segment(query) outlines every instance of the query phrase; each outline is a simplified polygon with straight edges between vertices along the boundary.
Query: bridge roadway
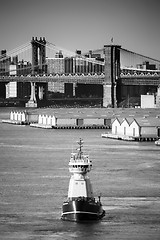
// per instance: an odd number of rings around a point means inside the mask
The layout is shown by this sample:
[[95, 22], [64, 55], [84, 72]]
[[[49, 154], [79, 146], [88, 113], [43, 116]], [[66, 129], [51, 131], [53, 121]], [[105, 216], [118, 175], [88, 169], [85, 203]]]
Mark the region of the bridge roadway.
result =
[[[41, 75], [31, 75], [11, 76], [0, 76], [0, 82], [53, 82], [70, 83], [91, 84], [98, 84], [102, 85], [107, 84], [105, 78], [105, 74], [103, 73], [99, 74], [95, 73], [93, 74], [58, 74], [52, 75], [54, 74], [46, 75], [47, 74]], [[117, 81], [121, 85], [152, 85], [156, 86], [160, 85], [160, 74], [131, 74], [133, 75], [127, 74], [121, 74]]]
[[122, 68], [121, 71], [119, 80], [119, 84], [122, 85], [152, 85], [156, 86], [160, 85], [160, 71], [158, 70], [153, 70], [135, 69], [128, 69]]
[[30, 75], [22, 76], [24, 75], [18, 76], [0, 76], [0, 82], [39, 82], [57, 82], [72, 83], [76, 83], [95, 84], [103, 84], [105, 80], [105, 74], [103, 73], [99, 74], [93, 73], [95, 74], [86, 74], [88, 75], [82, 74], [58, 74], [52, 75], [54, 74], [46, 75]]
[[125, 76], [121, 76], [119, 80], [120, 85], [151, 85], [156, 86], [160, 85], [160, 75], [158, 76], [146, 76], [148, 75], [142, 76], [138, 75], [136, 76], [131, 76], [129, 77]]

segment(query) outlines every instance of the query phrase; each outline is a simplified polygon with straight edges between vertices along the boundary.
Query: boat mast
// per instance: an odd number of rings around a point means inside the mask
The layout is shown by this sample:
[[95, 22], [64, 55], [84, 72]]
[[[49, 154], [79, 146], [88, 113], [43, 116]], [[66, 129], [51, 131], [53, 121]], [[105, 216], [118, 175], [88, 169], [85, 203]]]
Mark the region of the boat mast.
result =
[[82, 150], [83, 144], [83, 140], [80, 138], [79, 142], [77, 142], [79, 145], [79, 149], [78, 156], [81, 160], [81, 158], [83, 154]]

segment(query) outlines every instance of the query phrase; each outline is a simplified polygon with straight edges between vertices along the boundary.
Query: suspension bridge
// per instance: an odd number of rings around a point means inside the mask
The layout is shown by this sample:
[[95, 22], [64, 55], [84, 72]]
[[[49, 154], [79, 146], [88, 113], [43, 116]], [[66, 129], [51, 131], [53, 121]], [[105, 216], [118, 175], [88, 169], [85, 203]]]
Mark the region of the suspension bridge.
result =
[[[37, 107], [37, 99], [41, 100], [48, 97], [47, 92], [63, 92], [66, 96], [73, 97], [87, 97], [92, 96], [98, 98], [102, 98], [102, 105], [105, 107], [110, 106], [115, 107], [130, 94], [130, 95], [145, 94], [149, 92], [156, 95], [158, 87], [160, 84], [160, 61], [128, 50], [123, 48], [119, 45], [110, 44], [106, 45], [102, 48], [86, 52], [82, 54], [80, 50], [72, 52], [49, 42], [44, 38], [32, 38], [32, 40], [11, 51], [2, 50], [0, 57], [0, 83], [1, 89], [0, 94], [7, 98], [20, 95], [21, 97], [25, 97], [22, 95], [28, 94], [30, 98], [26, 106], [31, 107]], [[24, 90], [28, 88], [28, 92]]]

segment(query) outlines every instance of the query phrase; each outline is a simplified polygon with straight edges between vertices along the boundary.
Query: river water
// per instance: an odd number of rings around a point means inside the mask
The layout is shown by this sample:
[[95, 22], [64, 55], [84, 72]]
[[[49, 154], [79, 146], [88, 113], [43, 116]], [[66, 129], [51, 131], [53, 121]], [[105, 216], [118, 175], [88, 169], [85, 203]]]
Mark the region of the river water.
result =
[[[27, 126], [19, 126], [1, 123], [1, 119], [8, 118], [8, 110], [1, 108], [0, 111], [0, 239], [3, 240], [41, 240], [60, 239], [64, 240], [73, 239], [95, 240], [114, 239], [140, 239], [149, 240], [160, 239], [160, 147], [155, 146], [154, 142], [129, 142], [100, 138], [104, 130], [60, 130], [38, 129]], [[102, 196], [101, 200], [106, 214], [102, 221], [88, 224], [88, 223], [83, 224], [70, 222], [65, 222], [60, 219], [62, 202], [66, 199], [70, 174], [68, 170], [68, 163], [71, 151], [77, 148], [76, 142], [81, 137], [84, 141], [84, 152], [88, 153], [93, 163], [93, 170], [88, 174], [92, 183], [94, 192], [96, 199], [100, 192]]]

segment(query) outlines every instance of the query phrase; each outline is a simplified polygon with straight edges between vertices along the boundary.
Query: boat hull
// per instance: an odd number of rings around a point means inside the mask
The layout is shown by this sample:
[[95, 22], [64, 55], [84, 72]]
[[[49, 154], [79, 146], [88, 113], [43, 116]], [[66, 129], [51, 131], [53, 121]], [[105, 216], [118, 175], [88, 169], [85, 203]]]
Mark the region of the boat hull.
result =
[[62, 220], [74, 221], [78, 222], [91, 221], [96, 221], [102, 219], [105, 214], [105, 212], [102, 208], [102, 206], [100, 202], [91, 201], [85, 200], [73, 200], [71, 201], [65, 202], [63, 203], [62, 212], [62, 217], [61, 215]]

